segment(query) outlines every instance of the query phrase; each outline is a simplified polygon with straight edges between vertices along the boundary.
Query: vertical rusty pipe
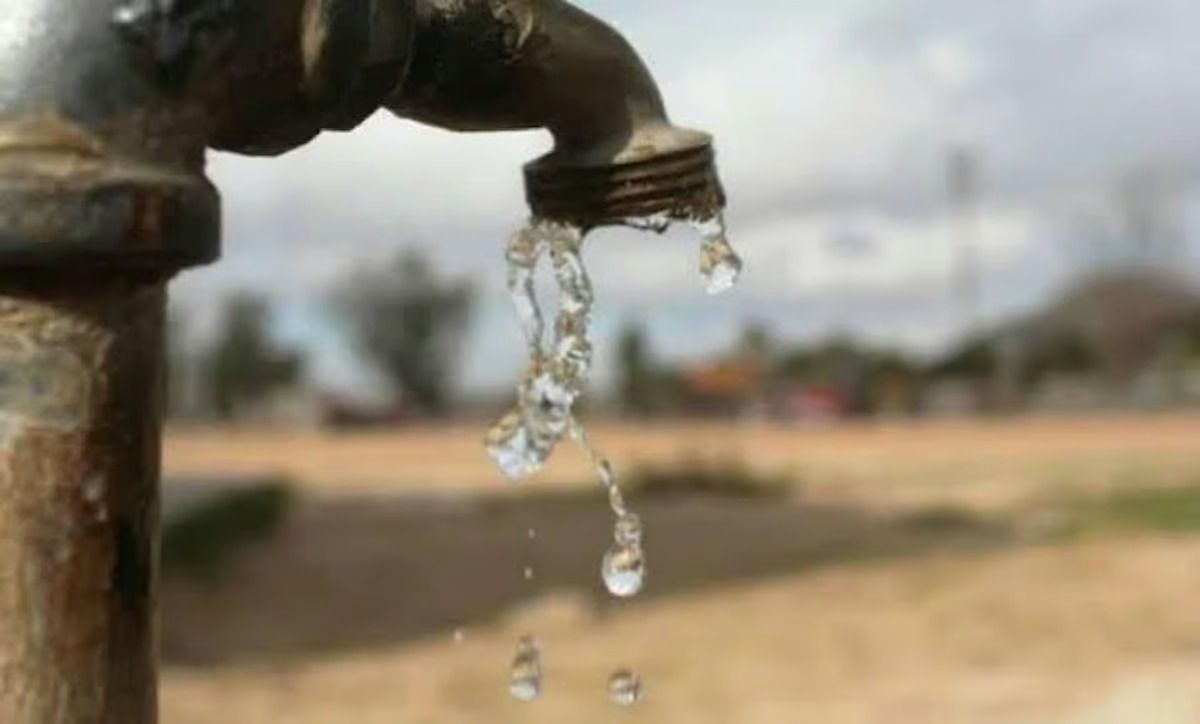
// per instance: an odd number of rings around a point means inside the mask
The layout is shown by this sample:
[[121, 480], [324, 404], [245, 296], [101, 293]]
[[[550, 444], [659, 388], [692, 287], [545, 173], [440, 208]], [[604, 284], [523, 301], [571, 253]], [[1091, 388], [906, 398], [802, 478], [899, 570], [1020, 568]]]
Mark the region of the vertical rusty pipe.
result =
[[156, 721], [156, 636], [155, 609], [160, 431], [163, 379], [164, 276], [72, 276], [36, 274], [18, 281], [0, 279], [0, 722], [7, 724], [142, 724]]

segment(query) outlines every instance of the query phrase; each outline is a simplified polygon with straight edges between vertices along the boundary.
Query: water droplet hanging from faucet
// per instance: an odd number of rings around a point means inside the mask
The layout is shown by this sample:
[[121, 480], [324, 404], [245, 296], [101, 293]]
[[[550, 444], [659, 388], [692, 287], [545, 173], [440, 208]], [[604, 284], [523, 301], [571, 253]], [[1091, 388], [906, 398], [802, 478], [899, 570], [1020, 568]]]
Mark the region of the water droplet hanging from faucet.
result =
[[706, 291], [711, 295], [721, 294], [731, 289], [737, 282], [743, 270], [743, 261], [729, 242], [723, 216], [718, 215], [708, 220], [691, 222], [693, 226], [701, 235], [700, 273], [705, 283]]

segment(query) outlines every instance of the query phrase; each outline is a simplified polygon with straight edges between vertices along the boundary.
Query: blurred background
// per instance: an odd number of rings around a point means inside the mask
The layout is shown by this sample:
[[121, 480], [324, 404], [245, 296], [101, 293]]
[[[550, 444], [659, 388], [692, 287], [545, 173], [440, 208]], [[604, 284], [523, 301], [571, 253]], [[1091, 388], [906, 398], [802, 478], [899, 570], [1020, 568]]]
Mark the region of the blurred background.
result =
[[[704, 295], [693, 236], [604, 229], [588, 238], [587, 261], [597, 289], [597, 364], [583, 416], [646, 520], [650, 579], [642, 597], [618, 604], [604, 593], [596, 571], [612, 525], [584, 454], [565, 444], [542, 475], [522, 487], [505, 483], [483, 453], [482, 432], [511, 402], [526, 350], [504, 288], [503, 242], [526, 217], [519, 166], [547, 149], [545, 134], [457, 136], [381, 115], [353, 134], [333, 134], [272, 163], [216, 154], [210, 172], [226, 196], [227, 252], [221, 264], [186, 275], [174, 286], [164, 548], [164, 720], [170, 722], [943, 722], [1200, 722], [1200, 308], [1200, 45], [1194, 41], [1200, 6], [1186, 0], [809, 0], [691, 0], [577, 0], [624, 31], [656, 73], [675, 121], [713, 132], [730, 198], [730, 231], [747, 264], [740, 287], [719, 299]], [[545, 696], [533, 705], [510, 700], [507, 671], [518, 637], [536, 633], [546, 656]], [[608, 673], [627, 666], [643, 676], [647, 699], [629, 712], [612, 708], [604, 691]]]

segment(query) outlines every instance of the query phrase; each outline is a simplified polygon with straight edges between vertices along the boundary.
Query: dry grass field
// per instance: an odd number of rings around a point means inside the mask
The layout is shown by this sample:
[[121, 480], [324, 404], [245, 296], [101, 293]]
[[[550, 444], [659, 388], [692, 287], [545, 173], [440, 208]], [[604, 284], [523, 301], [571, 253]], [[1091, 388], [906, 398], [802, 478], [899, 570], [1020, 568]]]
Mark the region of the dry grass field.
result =
[[[166, 440], [166, 468], [170, 477], [285, 474], [300, 492], [291, 514], [271, 538], [246, 547], [216, 577], [168, 578], [164, 591], [165, 723], [342, 722], [436, 724], [459, 722], [839, 723], [1018, 722], [1195, 724], [1200, 718], [1200, 528], [1192, 532], [1191, 497], [1130, 504], [1139, 525], [1111, 525], [1089, 505], [1125, 491], [1200, 488], [1200, 417], [1180, 415], [796, 428], [685, 423], [641, 427], [599, 426], [592, 435], [623, 471], [695, 460], [734, 460], [793, 481], [785, 497], [675, 496], [638, 501], [647, 523], [651, 578], [644, 597], [616, 604], [599, 591], [594, 568], [608, 537], [606, 511], [593, 495], [582, 455], [565, 447], [538, 482], [515, 488], [500, 482], [481, 453], [476, 428], [347, 435], [177, 431]], [[508, 700], [505, 671], [517, 636], [537, 632], [546, 655], [546, 694], [533, 705]], [[621, 665], [636, 669], [646, 679], [646, 700], [634, 710], [614, 710], [603, 694], [608, 673]], [[532, 584], [520, 576], [527, 561], [538, 571]]]

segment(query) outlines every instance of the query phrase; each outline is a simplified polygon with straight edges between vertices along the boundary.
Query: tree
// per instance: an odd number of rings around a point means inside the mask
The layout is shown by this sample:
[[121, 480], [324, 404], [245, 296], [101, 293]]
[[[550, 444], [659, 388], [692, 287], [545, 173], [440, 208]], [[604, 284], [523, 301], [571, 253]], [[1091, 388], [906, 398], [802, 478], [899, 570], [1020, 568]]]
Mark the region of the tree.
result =
[[769, 384], [776, 356], [775, 343], [769, 328], [760, 322], [752, 322], [745, 325], [741, 331], [740, 338], [734, 351], [736, 356], [745, 364], [752, 365], [760, 376], [761, 383]]
[[294, 351], [279, 348], [270, 338], [267, 327], [269, 306], [262, 298], [248, 294], [236, 294], [225, 303], [217, 335], [205, 358], [205, 387], [210, 405], [219, 418], [226, 420], [234, 419], [248, 407], [276, 390], [296, 384], [300, 379], [304, 370], [303, 357]]
[[393, 392], [427, 414], [443, 415], [448, 409], [473, 306], [474, 288], [469, 282], [443, 279], [436, 274], [426, 259], [417, 251], [405, 251], [392, 265], [364, 267], [350, 274], [337, 290], [338, 306], [351, 325], [357, 349], [390, 384]]
[[619, 333], [616, 358], [618, 395], [624, 413], [645, 417], [652, 412], [655, 402], [655, 376], [650, 358], [644, 327], [628, 322]]

